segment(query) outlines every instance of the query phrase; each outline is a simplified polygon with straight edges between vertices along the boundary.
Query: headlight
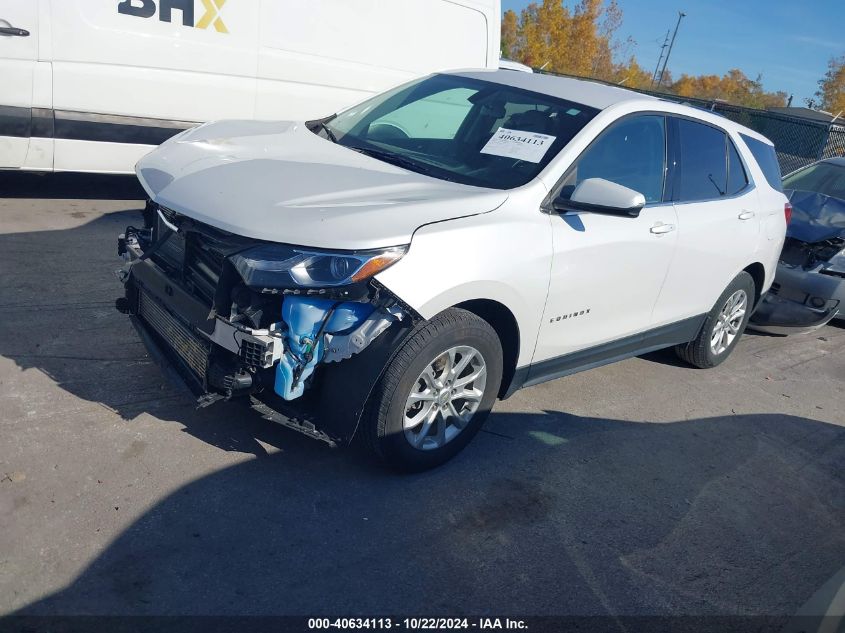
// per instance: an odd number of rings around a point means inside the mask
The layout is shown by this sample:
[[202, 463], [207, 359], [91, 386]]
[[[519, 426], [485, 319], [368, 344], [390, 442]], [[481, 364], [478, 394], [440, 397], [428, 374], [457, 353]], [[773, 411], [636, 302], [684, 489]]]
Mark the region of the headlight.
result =
[[229, 258], [247, 285], [251, 287], [277, 289], [303, 287], [313, 288], [342, 286], [366, 280], [384, 270], [397, 261], [407, 252], [407, 246], [367, 251], [337, 252], [313, 251], [280, 244], [267, 244], [254, 247]]

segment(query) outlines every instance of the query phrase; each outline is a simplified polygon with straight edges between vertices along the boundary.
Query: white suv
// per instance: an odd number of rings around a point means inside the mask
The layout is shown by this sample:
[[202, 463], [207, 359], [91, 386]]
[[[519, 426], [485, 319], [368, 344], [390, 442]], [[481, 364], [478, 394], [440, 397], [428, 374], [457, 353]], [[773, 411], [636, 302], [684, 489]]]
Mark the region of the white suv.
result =
[[730, 354], [762, 294], [769, 288], [784, 239], [786, 203], [773, 146], [759, 134], [711, 113], [589, 81], [502, 71], [440, 73], [409, 83], [331, 117], [307, 122], [228, 121], [202, 125], [169, 140], [139, 163], [137, 173], [150, 198], [143, 228], [129, 227], [119, 240], [126, 294], [118, 302], [153, 349], [163, 352], [206, 403], [245, 395], [268, 417], [331, 443], [347, 443], [357, 436], [380, 457], [401, 469], [418, 470], [438, 465], [459, 452], [477, 432], [495, 401], [523, 387], [670, 345], [697, 367], [714, 367]]

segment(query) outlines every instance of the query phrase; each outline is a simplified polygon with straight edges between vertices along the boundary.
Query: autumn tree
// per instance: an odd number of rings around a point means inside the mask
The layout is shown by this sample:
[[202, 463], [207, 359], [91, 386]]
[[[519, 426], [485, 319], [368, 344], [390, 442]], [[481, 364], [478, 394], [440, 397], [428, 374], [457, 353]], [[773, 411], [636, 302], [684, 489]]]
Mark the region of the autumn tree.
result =
[[[502, 55], [534, 67], [557, 73], [601, 79], [636, 89], [647, 89], [651, 87], [652, 74], [641, 67], [633, 55], [628, 55], [633, 39], [619, 40], [616, 35], [622, 24], [622, 13], [615, 0], [580, 0], [572, 4], [559, 0], [536, 0], [531, 2], [518, 14], [511, 10], [505, 12], [502, 22]], [[662, 85], [682, 96], [706, 99], [719, 99], [745, 106], [760, 108], [785, 104], [786, 94], [782, 92], [767, 93], [762, 87], [761, 78], [751, 79], [738, 69], [731, 70], [723, 76], [713, 75], [692, 76], [684, 75], [674, 84], [667, 68]], [[839, 77], [839, 92], [841, 96], [845, 61], [844, 56], [835, 68], [832, 61], [829, 77]]]
[[831, 58], [828, 63], [828, 69], [824, 77], [818, 82], [819, 88], [815, 95], [817, 98], [819, 107], [835, 115], [845, 112], [845, 54], [837, 58]]
[[652, 73], [640, 67], [634, 56], [631, 56], [627, 63], [618, 65], [614, 68], [610, 81], [628, 88], [637, 89], [650, 89], [652, 80]]
[[571, 9], [560, 0], [543, 0], [529, 3], [518, 16], [513, 10], [505, 12], [502, 23], [502, 51], [504, 55], [534, 67], [560, 73], [604, 78], [614, 72], [613, 60], [614, 32], [621, 24], [621, 12], [616, 4], [616, 0], [612, 0], [605, 6], [603, 0], [581, 0]]
[[501, 42], [502, 56], [509, 59], [517, 54], [518, 46], [518, 19], [514, 10], [509, 10], [504, 13], [502, 20], [501, 33]]
[[670, 90], [680, 96], [711, 100], [721, 100], [748, 107], [757, 108], [762, 108], [785, 105], [787, 96], [784, 92], [768, 93], [762, 87], [762, 76], [750, 80], [740, 69], [732, 69], [722, 76], [713, 75], [690, 76], [685, 74], [672, 84]]

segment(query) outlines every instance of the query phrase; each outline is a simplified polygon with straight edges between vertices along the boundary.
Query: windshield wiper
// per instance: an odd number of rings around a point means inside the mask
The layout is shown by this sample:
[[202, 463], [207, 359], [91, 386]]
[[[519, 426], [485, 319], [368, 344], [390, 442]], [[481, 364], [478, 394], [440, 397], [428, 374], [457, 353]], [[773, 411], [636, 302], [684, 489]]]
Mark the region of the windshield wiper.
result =
[[712, 174], [708, 174], [708, 177], [711, 182], [717, 190], [718, 191], [720, 196], [724, 196], [726, 192], [722, 190], [714, 178]]
[[325, 132], [329, 140], [336, 144], [338, 143], [338, 139], [333, 132], [328, 126], [324, 120], [319, 120], [315, 122], [317, 126]]
[[323, 130], [326, 134], [326, 138], [336, 144], [338, 143], [338, 139], [332, 130], [328, 127], [327, 123], [337, 117], [336, 113], [331, 115], [320, 119], [306, 121], [305, 123], [306, 127], [314, 134], [318, 134], [318, 130]]
[[388, 151], [375, 148], [367, 148], [355, 146], [349, 146], [349, 148], [355, 151], [403, 168], [419, 173], [432, 176], [443, 179], [447, 179], [439, 173], [435, 176], [435, 171], [421, 163], [397, 154]]

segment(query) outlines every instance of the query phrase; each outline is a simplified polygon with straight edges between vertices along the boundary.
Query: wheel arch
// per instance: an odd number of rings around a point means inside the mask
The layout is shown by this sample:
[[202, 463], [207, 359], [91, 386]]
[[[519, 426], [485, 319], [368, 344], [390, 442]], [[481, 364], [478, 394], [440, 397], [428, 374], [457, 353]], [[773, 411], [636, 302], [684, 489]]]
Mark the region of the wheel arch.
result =
[[454, 307], [466, 310], [483, 319], [493, 327], [501, 343], [503, 354], [503, 368], [502, 381], [499, 388], [498, 397], [503, 398], [507, 392], [514, 378], [520, 350], [520, 334], [517, 319], [511, 310], [500, 302], [490, 299], [473, 299], [457, 303]]
[[756, 308], [759, 302], [762, 297], [762, 293], [765, 282], [766, 273], [764, 265], [759, 262], [755, 262], [742, 269], [750, 275], [751, 275], [755, 285], [755, 293], [753, 307]]

